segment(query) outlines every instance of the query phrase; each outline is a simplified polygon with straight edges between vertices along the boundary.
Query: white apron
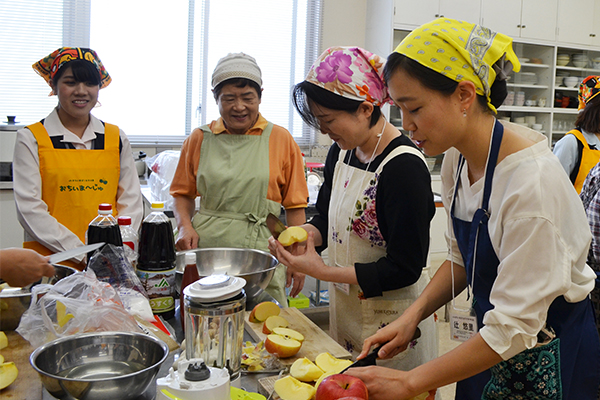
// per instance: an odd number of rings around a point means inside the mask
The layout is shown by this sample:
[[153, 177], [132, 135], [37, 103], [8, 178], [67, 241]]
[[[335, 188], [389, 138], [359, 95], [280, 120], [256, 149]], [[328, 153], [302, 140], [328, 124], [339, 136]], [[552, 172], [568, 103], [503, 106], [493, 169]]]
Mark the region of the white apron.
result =
[[[425, 161], [423, 155], [416, 149], [404, 145], [396, 148], [388, 155], [375, 172], [364, 171], [342, 163], [347, 151], [341, 151], [335, 167], [329, 213], [328, 252], [328, 265], [343, 267], [352, 266], [356, 263], [367, 263], [374, 262], [386, 255], [386, 245], [378, 226], [375, 211], [376, 187], [379, 175], [387, 162], [402, 153], [412, 153]], [[359, 354], [365, 339], [373, 334], [380, 328], [397, 319], [413, 302], [421, 293], [430, 280], [428, 268], [424, 268], [420, 278], [416, 283], [408, 287], [386, 292], [380, 297], [365, 299], [359, 285], [329, 283], [330, 309], [330, 335], [355, 356]], [[422, 334], [415, 345], [390, 360], [378, 361], [378, 365], [404, 370], [410, 370], [438, 356], [438, 348], [437, 329], [432, 316], [418, 324]]]

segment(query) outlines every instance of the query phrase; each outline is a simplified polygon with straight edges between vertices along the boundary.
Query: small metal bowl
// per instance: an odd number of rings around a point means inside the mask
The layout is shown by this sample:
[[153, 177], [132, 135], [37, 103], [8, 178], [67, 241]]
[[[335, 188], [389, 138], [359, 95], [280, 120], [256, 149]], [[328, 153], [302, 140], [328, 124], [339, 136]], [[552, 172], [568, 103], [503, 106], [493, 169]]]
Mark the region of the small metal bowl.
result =
[[110, 332], [95, 332], [61, 338], [48, 343], [36, 349], [30, 356], [30, 363], [39, 374], [43, 385], [50, 394], [58, 399], [71, 400], [128, 400], [135, 399], [142, 395], [154, 380], [169, 353], [168, 347], [164, 342], [149, 335], [138, 333]]
[[78, 271], [75, 269], [64, 265], [53, 264], [55, 271], [55, 275], [50, 278], [44, 277], [39, 281], [22, 288], [16, 287], [7, 287], [0, 292], [0, 330], [4, 331], [14, 330], [18, 327], [22, 315], [29, 307], [31, 300], [31, 288], [40, 283], [54, 284], [65, 277]]
[[248, 301], [260, 295], [268, 285], [272, 278], [279, 261], [269, 253], [260, 250], [239, 248], [205, 248], [186, 251], [177, 253], [176, 264], [176, 287], [179, 294], [181, 290], [181, 284], [185, 267], [185, 254], [190, 252], [196, 254], [196, 260], [198, 273], [201, 278], [215, 274], [224, 274], [244, 278], [246, 281], [244, 288]]

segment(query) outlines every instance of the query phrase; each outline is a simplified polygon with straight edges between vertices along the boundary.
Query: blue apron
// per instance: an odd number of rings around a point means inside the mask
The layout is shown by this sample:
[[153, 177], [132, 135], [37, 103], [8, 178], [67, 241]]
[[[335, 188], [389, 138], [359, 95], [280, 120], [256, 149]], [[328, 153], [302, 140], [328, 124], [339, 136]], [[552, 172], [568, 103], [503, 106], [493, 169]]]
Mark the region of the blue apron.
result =
[[[579, 303], [569, 303], [561, 296], [553, 301], [548, 312], [547, 325], [554, 329], [556, 336], [560, 338], [560, 363], [563, 399], [596, 399], [600, 377], [600, 340], [596, 330], [592, 307], [589, 297]], [[504, 129], [504, 127], [496, 120], [492, 137], [492, 143], [485, 175], [482, 205], [475, 213], [472, 221], [463, 221], [454, 216], [454, 205], [460, 181], [459, 177], [465, 160], [460, 156], [455, 189], [451, 209], [451, 216], [455, 235], [465, 266], [468, 283], [473, 289], [474, 302], [473, 307], [476, 314], [479, 330], [483, 325], [483, 315], [493, 307], [488, 299], [496, 277], [499, 261], [491, 243], [487, 225], [490, 215], [488, 209], [492, 186], [492, 182]], [[455, 399], [481, 399], [483, 390], [491, 377], [490, 369], [457, 383]], [[473, 258], [476, 243], [477, 243], [475, 275], [473, 275]]]

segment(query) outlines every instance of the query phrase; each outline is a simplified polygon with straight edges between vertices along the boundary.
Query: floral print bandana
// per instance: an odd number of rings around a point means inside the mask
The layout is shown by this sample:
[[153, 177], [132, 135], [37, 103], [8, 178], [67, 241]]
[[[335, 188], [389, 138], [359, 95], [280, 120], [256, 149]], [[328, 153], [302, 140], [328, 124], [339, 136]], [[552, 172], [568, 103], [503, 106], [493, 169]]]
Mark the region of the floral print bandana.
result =
[[584, 109], [589, 102], [591, 100], [599, 94], [600, 94], [600, 76], [587, 76], [582, 82], [579, 87], [578, 96], [579, 103], [578, 110]]
[[396, 48], [395, 52], [402, 54], [439, 73], [458, 82], [466, 80], [474, 83], [478, 94], [483, 95], [487, 98], [489, 108], [495, 112], [495, 108], [490, 101], [490, 89], [496, 78], [498, 72], [505, 74], [507, 70], [520, 71], [520, 63], [512, 47], [512, 39], [504, 34], [494, 32], [487, 28], [466, 22], [445, 18], [439, 18], [412, 31]]
[[32, 65], [33, 68], [48, 84], [60, 68], [70, 61], [79, 59], [88, 61], [94, 64], [100, 75], [101, 81], [100, 88], [104, 88], [110, 84], [111, 78], [102, 63], [95, 51], [85, 48], [61, 47]]
[[377, 55], [358, 47], [330, 47], [314, 62], [306, 78], [306, 81], [344, 97], [360, 101], [367, 101], [376, 106], [380, 106], [390, 101], [382, 74], [385, 60]]

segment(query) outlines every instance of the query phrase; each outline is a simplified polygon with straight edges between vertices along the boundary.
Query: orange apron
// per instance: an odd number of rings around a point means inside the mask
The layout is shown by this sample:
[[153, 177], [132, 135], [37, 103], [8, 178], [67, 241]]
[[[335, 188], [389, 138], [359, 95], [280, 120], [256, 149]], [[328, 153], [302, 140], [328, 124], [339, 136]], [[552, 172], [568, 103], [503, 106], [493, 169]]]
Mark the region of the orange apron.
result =
[[[49, 214], [79, 237], [82, 242], [86, 244], [86, 233], [89, 223], [97, 214], [98, 204], [103, 203], [112, 203], [114, 214], [116, 210], [116, 198], [120, 173], [119, 130], [117, 126], [105, 123], [105, 145], [103, 150], [55, 149], [49, 136], [43, 124], [39, 122], [27, 127], [33, 134], [37, 141], [42, 185], [42, 199], [47, 205]], [[36, 241], [24, 242], [23, 247], [32, 249], [43, 255], [51, 255], [52, 251]], [[60, 263], [81, 269], [81, 266], [70, 261]]]
[[574, 129], [566, 133], [569, 134], [573, 134], [583, 146], [578, 173], [574, 182], [574, 186], [578, 194], [580, 194], [585, 180], [590, 171], [600, 160], [600, 150], [595, 150], [590, 148], [589, 145], [583, 135], [578, 129]]

